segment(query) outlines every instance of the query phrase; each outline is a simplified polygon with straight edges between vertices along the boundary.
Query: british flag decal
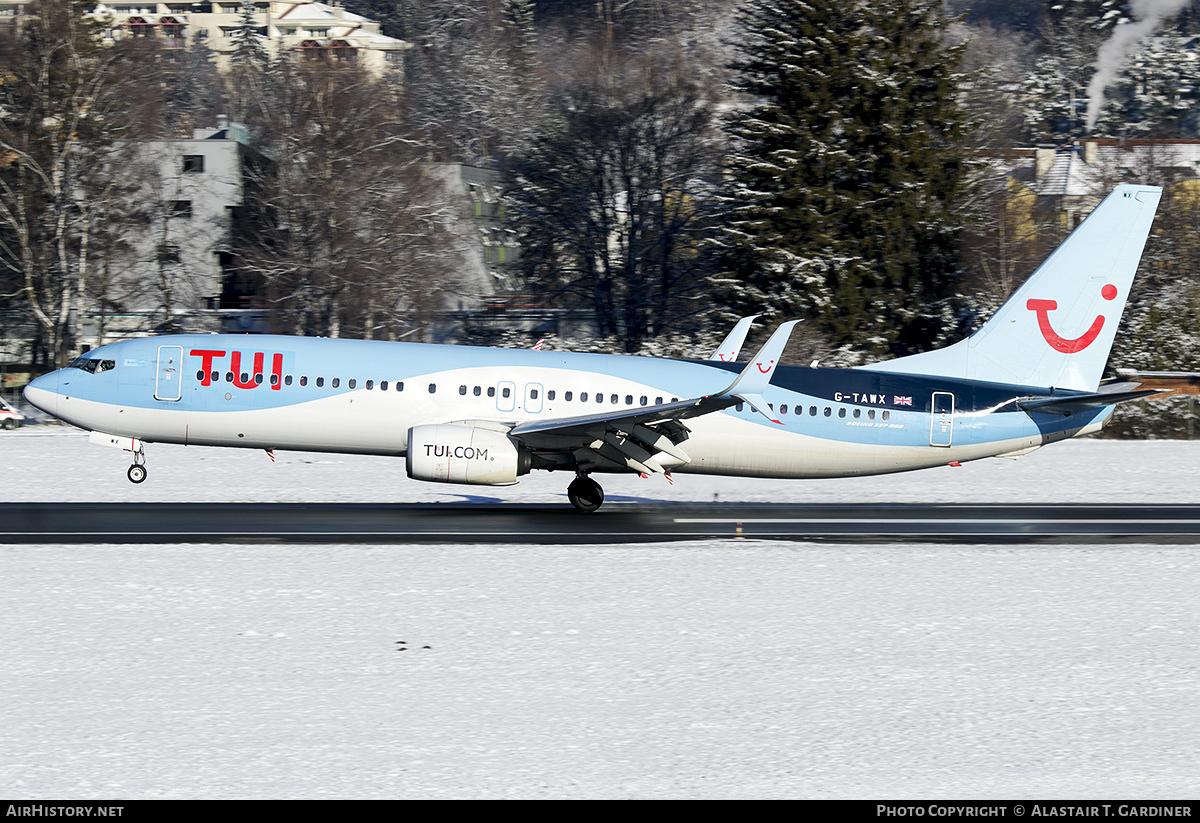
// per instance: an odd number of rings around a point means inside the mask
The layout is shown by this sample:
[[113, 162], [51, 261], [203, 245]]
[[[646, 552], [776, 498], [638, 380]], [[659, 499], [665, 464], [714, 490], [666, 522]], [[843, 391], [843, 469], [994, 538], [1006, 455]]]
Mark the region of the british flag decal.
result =
[[893, 405], [900, 406], [913, 406], [913, 400], [911, 396], [893, 396]]

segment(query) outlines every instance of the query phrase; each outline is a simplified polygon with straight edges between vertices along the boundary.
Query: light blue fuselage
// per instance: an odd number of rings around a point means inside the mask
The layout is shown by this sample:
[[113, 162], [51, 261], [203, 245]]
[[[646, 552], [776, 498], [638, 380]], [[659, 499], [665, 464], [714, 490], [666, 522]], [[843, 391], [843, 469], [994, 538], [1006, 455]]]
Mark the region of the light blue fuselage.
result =
[[[83, 356], [84, 366], [57, 370], [31, 383], [26, 395], [34, 404], [82, 428], [151, 442], [398, 455], [406, 453], [408, 430], [413, 426], [459, 422], [509, 426], [538, 418], [569, 418], [713, 395], [725, 389], [745, 364], [541, 351], [277, 336], [183, 335], [133, 340], [101, 347]], [[778, 425], [745, 404], [685, 421], [690, 434], [682, 445], [691, 459], [674, 471], [799, 478], [857, 475], [906, 470], [1027, 450], [1099, 428], [1114, 408], [1105, 405], [1068, 415], [1031, 413], [1017, 407], [1016, 400], [1049, 395], [1048, 389], [852, 369], [778, 367], [763, 395]]]

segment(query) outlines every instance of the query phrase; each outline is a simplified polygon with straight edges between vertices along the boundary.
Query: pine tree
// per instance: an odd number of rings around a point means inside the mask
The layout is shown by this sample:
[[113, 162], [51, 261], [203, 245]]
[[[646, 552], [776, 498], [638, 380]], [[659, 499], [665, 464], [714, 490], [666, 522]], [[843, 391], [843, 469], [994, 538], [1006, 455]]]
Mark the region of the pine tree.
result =
[[944, 309], [957, 277], [958, 225], [952, 213], [965, 185], [967, 165], [962, 144], [967, 127], [956, 100], [961, 47], [943, 45], [936, 1], [775, 0], [748, 3], [740, 18], [745, 32], [735, 85], [752, 103], [731, 118], [727, 129], [736, 146], [729, 165], [733, 183], [724, 242], [728, 267], [724, 280], [733, 309], [809, 318], [833, 345], [897, 354], [929, 347], [945, 329]]
[[1096, 136], [1170, 138], [1190, 138], [1196, 136], [1200, 119], [1195, 111], [1200, 73], [1200, 59], [1179, 36], [1162, 36], [1148, 39], [1130, 59], [1115, 83], [1105, 91], [1105, 102], [1093, 131]]
[[253, 119], [254, 109], [261, 107], [265, 73], [268, 68], [269, 58], [256, 16], [257, 12], [254, 2], [243, 0], [239, 13], [238, 26], [230, 35], [233, 42], [228, 77], [232, 110], [235, 120], [244, 121]]

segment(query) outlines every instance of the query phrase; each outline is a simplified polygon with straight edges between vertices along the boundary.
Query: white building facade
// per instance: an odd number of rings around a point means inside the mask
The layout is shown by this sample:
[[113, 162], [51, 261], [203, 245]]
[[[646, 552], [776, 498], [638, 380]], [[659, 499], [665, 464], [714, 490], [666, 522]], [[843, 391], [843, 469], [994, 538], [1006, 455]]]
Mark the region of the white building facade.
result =
[[[347, 11], [339, 5], [314, 2], [268, 2], [262, 0], [254, 3], [256, 29], [268, 54], [273, 58], [284, 52], [358, 62], [378, 77], [392, 67], [401, 68], [403, 54], [412, 44], [382, 34], [378, 23]], [[215, 53], [218, 67], [223, 70], [227, 67], [241, 24], [242, 3], [238, 2], [115, 2], [97, 4], [92, 14], [108, 27], [108, 36], [114, 40], [129, 37], [155, 37], [168, 47], [186, 48], [194, 39], [202, 38]], [[0, 19], [20, 17], [29, 6], [28, 0], [0, 0]]]

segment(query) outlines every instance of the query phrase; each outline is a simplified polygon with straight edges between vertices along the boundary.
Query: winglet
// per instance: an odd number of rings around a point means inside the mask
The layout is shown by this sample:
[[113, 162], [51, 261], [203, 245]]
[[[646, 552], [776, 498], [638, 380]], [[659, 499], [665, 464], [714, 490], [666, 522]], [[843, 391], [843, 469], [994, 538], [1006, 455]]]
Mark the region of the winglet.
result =
[[760, 315], [754, 315], [741, 318], [723, 341], [708, 359], [726, 362], [734, 362], [738, 356], [753, 322]]
[[773, 416], [773, 410], [770, 405], [761, 395], [757, 394], [743, 393], [739, 392], [738, 397], [744, 402], [749, 404], [752, 411], [756, 412], [762, 415], [771, 422], [778, 425], [783, 425], [782, 421]]
[[782, 323], [734, 381], [722, 394], [736, 394], [740, 396], [747, 394], [760, 395], [769, 385], [773, 374], [794, 327], [801, 321], [796, 320]]

